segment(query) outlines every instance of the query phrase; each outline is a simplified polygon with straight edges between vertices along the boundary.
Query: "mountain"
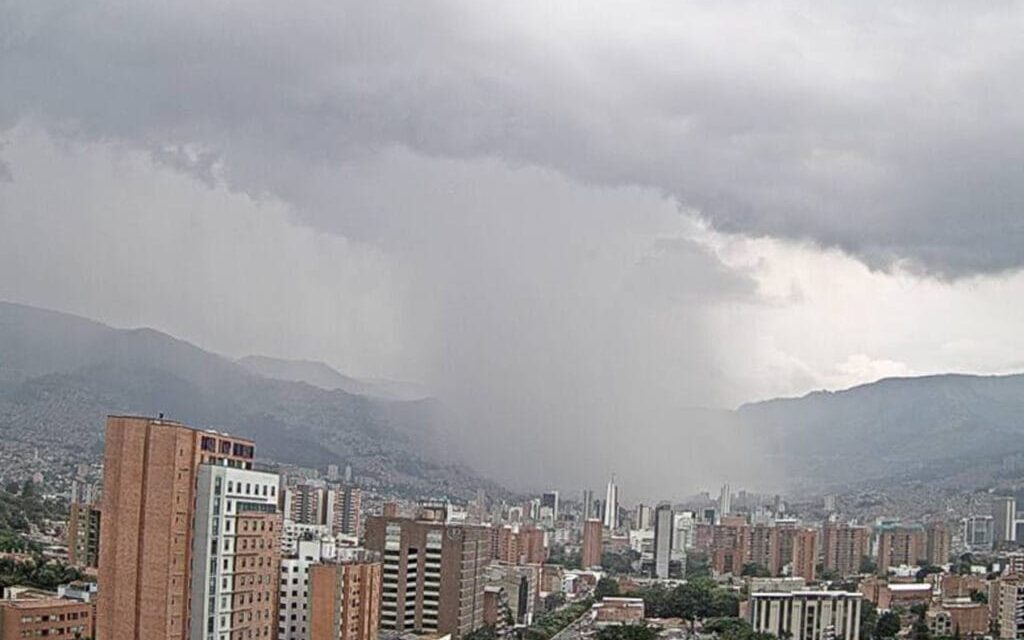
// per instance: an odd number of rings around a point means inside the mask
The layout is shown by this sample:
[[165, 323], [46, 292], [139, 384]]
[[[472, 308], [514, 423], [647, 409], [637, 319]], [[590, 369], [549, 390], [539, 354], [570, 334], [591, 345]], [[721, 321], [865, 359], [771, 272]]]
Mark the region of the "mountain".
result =
[[72, 463], [95, 460], [101, 451], [105, 415], [113, 413], [152, 415], [162, 414], [198, 427], [211, 427], [253, 438], [257, 444], [257, 456], [284, 463], [322, 468], [331, 463], [350, 463], [357, 475], [409, 494], [469, 495], [479, 487], [498, 494], [505, 491], [457, 462], [443, 411], [434, 400], [396, 401], [356, 394], [340, 389], [326, 389], [303, 381], [265, 377], [234, 361], [153, 329], [117, 329], [77, 316], [0, 301], [0, 453], [5, 461], [24, 457], [26, 451], [42, 452], [40, 463], [70, 470]]
[[237, 360], [238, 364], [253, 373], [269, 378], [297, 382], [303, 382], [325, 390], [341, 390], [351, 394], [387, 400], [409, 401], [429, 398], [429, 392], [414, 383], [387, 380], [369, 379], [359, 379], [344, 375], [323, 362], [303, 360], [290, 360], [254, 355], [250, 355]]
[[754, 448], [784, 470], [792, 483], [825, 486], [841, 486], [855, 482], [899, 478], [949, 477], [972, 465], [997, 465], [1002, 457], [1024, 450], [1024, 375], [987, 376], [947, 374], [907, 378], [889, 378], [837, 392], [820, 391], [798, 398], [772, 400], [744, 405], [736, 411], [741, 430], [752, 440]]

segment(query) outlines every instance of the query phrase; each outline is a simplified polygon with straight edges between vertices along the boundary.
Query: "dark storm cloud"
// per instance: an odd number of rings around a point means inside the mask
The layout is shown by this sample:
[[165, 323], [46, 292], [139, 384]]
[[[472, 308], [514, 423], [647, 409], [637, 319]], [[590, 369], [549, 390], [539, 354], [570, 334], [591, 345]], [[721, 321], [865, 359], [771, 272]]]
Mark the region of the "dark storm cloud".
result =
[[805, 239], [840, 248], [880, 268], [896, 264], [950, 276], [1017, 268], [1023, 261], [1024, 158], [1019, 143], [1024, 126], [1015, 78], [1024, 68], [1020, 3], [969, 5], [959, 9], [925, 3], [880, 4], [718, 3], [583, 4], [399, 3], [90, 3], [44, 2], [6, 3], [2, 10], [0, 126], [30, 115], [63, 132], [139, 145], [209, 181], [215, 166], [234, 188], [281, 196], [313, 224], [362, 238], [385, 233], [378, 215], [350, 208], [339, 210], [329, 177], [340, 167], [395, 144], [422, 154], [460, 158], [495, 157], [510, 163], [544, 166], [586, 183], [655, 187], [726, 232]]

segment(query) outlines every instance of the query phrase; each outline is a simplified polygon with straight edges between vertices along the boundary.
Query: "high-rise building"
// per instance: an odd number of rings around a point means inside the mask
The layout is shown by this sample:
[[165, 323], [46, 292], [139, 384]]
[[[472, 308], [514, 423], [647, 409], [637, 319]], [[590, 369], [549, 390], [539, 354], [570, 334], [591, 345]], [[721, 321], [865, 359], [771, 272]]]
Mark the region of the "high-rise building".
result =
[[788, 540], [790, 564], [790, 576], [801, 577], [810, 582], [816, 579], [816, 566], [818, 554], [817, 549], [817, 532], [813, 529], [803, 528], [785, 529], [784, 540]]
[[361, 489], [351, 485], [344, 485], [330, 489], [328, 494], [327, 503], [327, 517], [325, 523], [330, 525], [331, 531], [334, 535], [344, 535], [354, 537], [360, 536], [362, 494]]
[[866, 527], [829, 523], [823, 528], [823, 551], [822, 556], [824, 569], [835, 572], [844, 577], [859, 573], [864, 558], [869, 555], [869, 531]]
[[326, 490], [322, 485], [309, 482], [302, 482], [286, 489], [284, 499], [284, 513], [286, 518], [292, 522], [303, 524], [325, 524]]
[[602, 521], [592, 518], [584, 522], [583, 531], [583, 536], [581, 552], [581, 566], [585, 569], [601, 566], [603, 547], [603, 530]]
[[483, 527], [445, 524], [445, 518], [424, 514], [418, 519], [373, 516], [367, 520], [365, 547], [382, 555], [383, 567], [380, 625], [382, 629], [399, 631], [416, 630], [462, 637], [483, 625], [484, 584], [483, 571], [490, 559], [490, 533]]
[[606, 528], [613, 530], [618, 528], [619, 524], [619, 516], [618, 512], [619, 508], [618, 488], [615, 481], [615, 476], [613, 475], [606, 488], [606, 496], [604, 506], [603, 523]]
[[582, 494], [581, 519], [584, 521], [588, 520], [597, 516], [594, 506], [595, 501], [592, 489], [585, 489]]
[[999, 580], [997, 584], [998, 605], [995, 609], [998, 616], [998, 624], [999, 632], [998, 637], [1002, 640], [1024, 640], [1024, 576], [1014, 575]]
[[923, 527], [918, 524], [896, 524], [890, 523], [880, 526], [877, 532], [877, 569], [880, 575], [885, 575], [890, 567], [909, 566], [919, 565], [926, 557], [926, 535]]
[[70, 503], [69, 508], [69, 516], [66, 534], [68, 550], [68, 563], [74, 566], [86, 568], [98, 568], [99, 556], [99, 541], [101, 526], [101, 512], [95, 503]]
[[732, 510], [732, 505], [731, 501], [732, 497], [730, 485], [727, 483], [722, 486], [718, 502], [718, 512], [720, 517], [730, 515]]
[[[337, 550], [334, 539], [329, 536], [318, 536], [313, 534], [295, 542], [294, 551], [281, 559], [280, 564], [278, 633], [277, 640], [308, 640], [312, 618], [310, 610], [310, 567], [323, 562], [332, 561], [336, 558]], [[297, 525], [301, 526], [320, 526], [318, 525]]]
[[672, 547], [673, 549], [674, 518], [672, 509], [669, 504], [661, 504], [656, 508], [654, 518], [654, 576], [658, 578], [667, 579], [669, 575]]
[[318, 563], [309, 569], [309, 590], [310, 632], [307, 640], [376, 640], [380, 621], [380, 605], [382, 577], [382, 566], [379, 562], [370, 560], [354, 560], [349, 561]]
[[644, 530], [651, 529], [653, 525], [653, 509], [648, 505], [641, 504], [640, 502], [635, 509], [633, 517], [633, 527], [638, 530]]
[[1016, 501], [1014, 497], [1010, 496], [1000, 496], [992, 498], [993, 531], [993, 542], [996, 544], [1016, 541]]
[[968, 516], [962, 520], [963, 534], [964, 544], [973, 551], [988, 551], [992, 549], [994, 538], [994, 520], [992, 516], [976, 516]]
[[926, 552], [927, 564], [935, 566], [940, 566], [944, 565], [949, 561], [951, 550], [951, 535], [945, 524], [941, 522], [931, 522], [926, 527]]
[[678, 552], [684, 552], [694, 547], [695, 543], [696, 521], [695, 514], [691, 511], [675, 512], [674, 521], [673, 549]]
[[797, 640], [830, 640], [838, 638], [855, 639], [859, 637], [861, 594], [841, 591], [796, 591], [787, 593], [775, 592], [750, 593], [749, 619], [755, 632], [769, 634], [776, 637]]
[[280, 480], [276, 474], [203, 463], [198, 469], [191, 565], [191, 622], [189, 636], [191, 640], [227, 640], [231, 638], [272, 638], [278, 626], [278, 587], [280, 556], [280, 538], [283, 520], [278, 508], [277, 488]]
[[[96, 633], [101, 640], [183, 640], [189, 637], [192, 573], [193, 523], [196, 518], [197, 480], [202, 465], [215, 465], [245, 470], [251, 469], [254, 452], [253, 441], [216, 432], [198, 430], [170, 420], [111, 415], [106, 424], [98, 577]], [[268, 491], [276, 493], [277, 482]]]
[[551, 509], [552, 517], [553, 521], [557, 521], [559, 514], [559, 494], [557, 490], [543, 493], [541, 500], [541, 508], [546, 507]]

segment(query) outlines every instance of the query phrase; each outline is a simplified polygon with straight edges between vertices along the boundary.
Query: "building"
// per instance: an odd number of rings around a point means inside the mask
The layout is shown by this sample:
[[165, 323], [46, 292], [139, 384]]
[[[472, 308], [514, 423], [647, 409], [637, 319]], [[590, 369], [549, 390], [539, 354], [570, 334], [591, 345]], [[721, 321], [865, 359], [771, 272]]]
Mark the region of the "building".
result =
[[47, 640], [77, 640], [81, 638], [92, 638], [94, 632], [92, 606], [89, 602], [60, 598], [53, 593], [52, 597], [35, 597], [0, 600], [0, 640], [23, 640], [27, 638], [47, 638]]
[[553, 521], [557, 521], [559, 516], [559, 491], [550, 491], [542, 494], [541, 501], [541, 508], [547, 508], [551, 509], [552, 519]]
[[991, 551], [994, 541], [994, 518], [991, 516], [976, 516], [965, 517], [962, 521], [963, 537], [964, 544], [969, 550], [976, 551]]
[[581, 551], [581, 565], [583, 569], [588, 569], [600, 566], [603, 552], [603, 529], [601, 521], [596, 519], [589, 519], [584, 522], [583, 529], [583, 535]]
[[1016, 501], [1014, 497], [1010, 496], [997, 496], [992, 499], [993, 533], [993, 542], [997, 544], [1016, 541]]
[[358, 538], [361, 532], [362, 500], [362, 493], [360, 488], [350, 485], [342, 485], [331, 489], [328, 495], [327, 513], [329, 517], [324, 522], [330, 525], [332, 534], [350, 536]]
[[278, 506], [279, 477], [275, 474], [203, 463], [198, 469], [192, 550], [191, 622], [189, 636], [191, 640], [228, 640], [232, 638], [272, 638], [278, 626], [278, 591], [282, 521]]
[[584, 521], [597, 517], [596, 509], [594, 507], [595, 501], [593, 491], [590, 489], [585, 489], [582, 493], [581, 518]]
[[727, 516], [731, 514], [732, 510], [731, 505], [732, 494], [730, 485], [727, 483], [721, 487], [718, 503], [718, 511], [719, 517]]
[[931, 522], [926, 527], [926, 557], [928, 565], [939, 566], [945, 565], [949, 562], [951, 551], [951, 534], [943, 522]]
[[380, 625], [383, 630], [404, 631], [419, 630], [430, 633], [449, 634], [458, 639], [483, 625], [484, 568], [490, 560], [490, 536], [486, 528], [476, 526], [448, 525], [445, 520], [428, 510], [421, 513], [419, 519], [373, 516], [366, 521], [365, 548], [381, 554], [383, 561], [382, 590]]
[[751, 528], [741, 516], [722, 516], [719, 524], [712, 527], [712, 538], [710, 542], [711, 562], [712, 568], [717, 575], [731, 574], [737, 576], [741, 574], [743, 566], [751, 561], [752, 549]]
[[599, 628], [607, 626], [629, 624], [642, 624], [645, 619], [645, 606], [642, 598], [624, 597], [605, 597], [599, 602], [592, 605], [592, 615], [593, 625]]
[[808, 581], [814, 581], [816, 577], [816, 567], [818, 554], [817, 547], [817, 533], [814, 529], [800, 528], [794, 529], [783, 529], [783, 553], [788, 553], [790, 560], [789, 575], [806, 579]]
[[885, 575], [890, 567], [915, 566], [922, 564], [926, 557], [926, 536], [923, 526], [916, 524], [909, 524], [887, 523], [880, 526], [877, 531], [877, 570], [880, 575]]
[[829, 523], [824, 527], [822, 536], [823, 544], [823, 569], [834, 572], [843, 577], [859, 574], [864, 558], [868, 556], [869, 544], [869, 530], [865, 527]]
[[671, 506], [667, 504], [661, 504], [656, 508], [654, 518], [654, 547], [653, 552], [654, 566], [653, 575], [657, 578], [667, 579], [669, 575], [670, 564], [673, 546], [674, 516]]
[[380, 621], [382, 563], [369, 559], [356, 561], [328, 562], [313, 565], [309, 571], [309, 590], [310, 634], [302, 638], [310, 640], [376, 640]]
[[926, 613], [926, 620], [933, 637], [955, 637], [966, 638], [986, 636], [990, 635], [990, 624], [989, 607], [984, 603], [974, 602], [969, 597], [950, 601], [943, 601], [939, 606], [928, 609]]
[[1015, 575], [1010, 577], [1004, 578], [999, 581], [997, 614], [998, 618], [999, 638], [1006, 640], [1024, 640], [1024, 576]]
[[311, 567], [322, 562], [335, 560], [337, 553], [335, 540], [323, 531], [327, 528], [322, 525], [295, 525], [307, 527], [318, 527], [318, 531], [304, 533], [295, 541], [293, 547], [280, 561], [278, 619], [278, 640], [305, 640], [309, 637], [311, 617], [309, 603], [309, 572]]
[[89, 568], [97, 568], [99, 561], [99, 552], [101, 521], [101, 513], [97, 505], [90, 503], [70, 503], [66, 539], [68, 550], [68, 563], [76, 567]]
[[618, 488], [616, 484], [614, 474], [606, 487], [606, 496], [604, 506], [603, 523], [606, 528], [613, 530], [617, 529], [619, 525], [619, 515]]
[[197, 479], [202, 465], [217, 465], [244, 470], [251, 469], [254, 452], [253, 441], [216, 432], [198, 430], [170, 420], [111, 415], [106, 424], [99, 556], [96, 635], [103, 640], [183, 640], [189, 636], [191, 574]]
[[861, 603], [861, 594], [841, 591], [796, 591], [792, 592], [772, 592], [750, 593], [749, 618], [755, 632], [767, 633], [779, 638], [790, 638], [794, 640], [856, 640], [859, 636], [859, 627]]
[[530, 625], [540, 606], [540, 587], [542, 567], [538, 565], [511, 565], [504, 563], [493, 563], [485, 569], [485, 578], [486, 588], [500, 588], [504, 604], [507, 608], [513, 624], [522, 625]]
[[303, 482], [285, 489], [283, 511], [286, 519], [294, 523], [316, 525], [325, 523], [326, 499], [326, 489], [321, 485], [308, 482]]

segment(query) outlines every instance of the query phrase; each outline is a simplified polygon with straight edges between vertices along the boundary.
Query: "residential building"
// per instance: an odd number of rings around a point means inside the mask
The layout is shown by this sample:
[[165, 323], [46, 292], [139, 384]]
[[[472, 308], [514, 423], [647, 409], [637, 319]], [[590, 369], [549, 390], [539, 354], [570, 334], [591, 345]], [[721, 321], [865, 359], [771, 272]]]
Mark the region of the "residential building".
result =
[[376, 640], [380, 621], [380, 612], [382, 577], [382, 564], [375, 560], [367, 558], [362, 560], [319, 563], [309, 569], [309, 591], [310, 633], [307, 640]]
[[1004, 640], [1024, 640], [1024, 575], [1015, 575], [1010, 577], [1002, 578], [999, 582], [998, 595], [999, 599], [997, 608], [999, 637]]
[[859, 574], [863, 559], [869, 555], [869, 530], [865, 527], [830, 523], [825, 525], [822, 536], [823, 544], [823, 569], [834, 572], [843, 577]]
[[0, 640], [23, 640], [27, 638], [45, 638], [49, 640], [75, 640], [92, 637], [94, 632], [92, 605], [87, 602], [56, 597], [55, 593], [50, 597], [35, 597], [0, 600]]
[[602, 521], [595, 519], [589, 519], [584, 522], [583, 531], [583, 537], [581, 551], [581, 564], [582, 568], [587, 569], [600, 566], [603, 552], [603, 530]]
[[859, 636], [861, 594], [841, 591], [797, 591], [772, 593], [768, 592], [750, 593], [749, 618], [755, 632], [771, 634], [776, 637], [797, 640], [856, 640]]
[[[311, 567], [322, 562], [332, 561], [338, 556], [334, 538], [319, 532], [308, 532], [295, 541], [293, 550], [281, 558], [279, 575], [278, 620], [278, 640], [305, 640], [309, 638], [311, 618], [309, 596], [310, 581], [309, 572]], [[326, 530], [324, 525], [299, 525], [303, 526], [315, 526]]]
[[[96, 635], [103, 640], [184, 640], [189, 637], [192, 574], [193, 530], [198, 472], [203, 465], [217, 465], [244, 470], [251, 469], [254, 452], [253, 441], [216, 432], [198, 430], [171, 420], [111, 415], [106, 424], [98, 577]], [[271, 490], [276, 494], [276, 481]]]
[[332, 534], [350, 536], [358, 538], [361, 532], [362, 498], [361, 488], [351, 485], [343, 485], [333, 488], [328, 492], [327, 517], [325, 523], [330, 525]]
[[951, 535], [945, 524], [941, 522], [931, 522], [926, 527], [926, 557], [928, 565], [939, 566], [943, 566], [949, 563], [951, 552]]
[[613, 530], [617, 529], [619, 525], [619, 514], [618, 489], [614, 474], [606, 487], [606, 496], [604, 506], [603, 523], [606, 528]]
[[909, 566], [919, 565], [926, 557], [926, 535], [923, 527], [918, 524], [885, 523], [879, 527], [876, 533], [877, 537], [877, 570], [880, 575], [885, 575], [890, 567]]
[[84, 568], [97, 568], [99, 561], [99, 552], [101, 521], [101, 512], [97, 505], [92, 503], [70, 503], [69, 508], [69, 513], [66, 537], [68, 552], [68, 563], [73, 566]]
[[277, 490], [280, 478], [275, 474], [203, 463], [198, 469], [192, 548], [191, 624], [189, 636], [191, 640], [228, 640], [247, 638], [272, 638], [278, 626], [278, 589], [282, 520], [278, 507]]

